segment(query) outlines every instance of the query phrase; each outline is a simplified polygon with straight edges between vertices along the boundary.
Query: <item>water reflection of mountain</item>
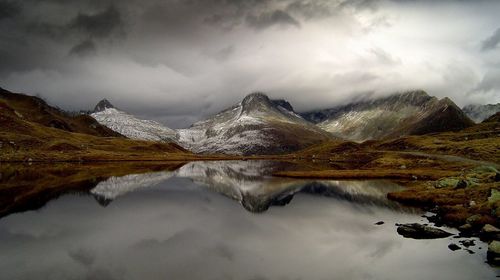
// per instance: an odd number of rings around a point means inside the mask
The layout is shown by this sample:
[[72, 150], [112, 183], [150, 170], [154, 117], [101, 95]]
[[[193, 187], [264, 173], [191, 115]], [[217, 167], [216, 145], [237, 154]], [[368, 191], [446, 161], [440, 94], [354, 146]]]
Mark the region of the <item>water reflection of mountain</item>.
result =
[[168, 171], [164, 171], [160, 172], [157, 172], [141, 174], [134, 174], [117, 177], [113, 176], [97, 184], [90, 192], [102, 206], [107, 206], [110, 202], [118, 197], [130, 192], [132, 192], [140, 189], [154, 186], [169, 179], [172, 175], [172, 172]]
[[196, 185], [221, 194], [239, 202], [249, 212], [262, 212], [273, 206], [283, 206], [289, 204], [297, 193], [324, 196], [341, 201], [347, 201], [360, 205], [373, 205], [400, 210], [404, 209], [399, 204], [386, 200], [386, 193], [402, 188], [396, 184], [384, 181], [352, 181], [306, 180], [272, 177], [273, 172], [294, 168], [294, 164], [266, 161], [213, 161], [209, 162], [193, 162], [182, 165], [178, 164], [156, 165], [139, 164], [130, 166], [126, 164], [110, 166], [78, 165], [33, 167], [21, 166], [0, 169], [2, 187], [0, 191], [0, 218], [11, 213], [39, 209], [49, 201], [68, 194], [92, 195], [101, 206], [106, 206], [119, 197], [131, 192], [158, 185], [173, 177], [186, 178], [192, 180]]
[[344, 181], [322, 180], [301, 180], [268, 176], [278, 170], [282, 170], [283, 166], [278, 163], [265, 161], [214, 161], [212, 162], [192, 162], [185, 165], [176, 171], [176, 176], [192, 179], [195, 183], [239, 201], [246, 210], [253, 212], [262, 212], [275, 205], [281, 206], [286, 205], [292, 200], [295, 194], [302, 193], [325, 196], [364, 205], [375, 205], [400, 210], [404, 209], [397, 203], [387, 200], [386, 196], [388, 192], [396, 191], [402, 189], [399, 185], [385, 181]]
[[[49, 201], [57, 199], [62, 196], [71, 194], [80, 195], [89, 195], [91, 190], [98, 186], [102, 182], [109, 182], [104, 185], [110, 185], [110, 181], [107, 181], [110, 177], [119, 178], [132, 173], [141, 174], [146, 174], [152, 171], [171, 171], [179, 168], [183, 163], [155, 163], [133, 162], [125, 162], [121, 163], [104, 163], [82, 164], [58, 163], [60, 164], [35, 164], [31, 165], [23, 164], [0, 164], [0, 218], [14, 213], [40, 209], [46, 205]], [[111, 201], [107, 196], [94, 196], [101, 205], [108, 205]], [[126, 184], [125, 180], [122, 180], [120, 184]]]

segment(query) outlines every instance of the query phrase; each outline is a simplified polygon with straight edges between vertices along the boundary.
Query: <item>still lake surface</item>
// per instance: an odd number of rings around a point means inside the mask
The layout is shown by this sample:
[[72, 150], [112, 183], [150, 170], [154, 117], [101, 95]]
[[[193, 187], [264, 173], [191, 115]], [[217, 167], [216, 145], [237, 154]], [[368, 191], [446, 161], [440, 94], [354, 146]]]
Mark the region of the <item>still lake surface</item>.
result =
[[[194, 162], [186, 164], [173, 171], [160, 171], [105, 178], [94, 178], [92, 186], [52, 197], [45, 195], [29, 202], [37, 205], [9, 206], [0, 219], [0, 279], [260, 279], [494, 279], [500, 271], [484, 263], [487, 245], [477, 240], [471, 254], [463, 250], [452, 252], [446, 247], [463, 239], [450, 238], [431, 240], [406, 239], [396, 233], [395, 223], [426, 222], [418, 210], [401, 206], [386, 199], [387, 192], [402, 189], [399, 185], [386, 181], [357, 181], [301, 180], [271, 177], [271, 173], [278, 168], [277, 163], [262, 161], [227, 161], [223, 162]], [[384, 225], [374, 225], [379, 221], [384, 221]]]

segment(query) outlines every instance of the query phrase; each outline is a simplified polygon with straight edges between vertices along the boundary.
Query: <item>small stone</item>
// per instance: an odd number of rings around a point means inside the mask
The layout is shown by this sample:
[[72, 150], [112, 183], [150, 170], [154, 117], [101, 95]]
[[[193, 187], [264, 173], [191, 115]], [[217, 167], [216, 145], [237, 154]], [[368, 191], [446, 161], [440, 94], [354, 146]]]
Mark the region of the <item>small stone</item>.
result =
[[494, 226], [490, 224], [485, 224], [487, 225], [484, 225], [480, 232], [480, 236], [482, 240], [500, 240], [500, 229], [499, 229]]
[[487, 259], [490, 264], [499, 265], [500, 263], [500, 241], [494, 241], [489, 244], [487, 254]]
[[477, 223], [478, 223], [481, 218], [481, 215], [477, 214], [475, 215], [473, 215], [467, 218], [466, 221], [469, 224], [473, 225]]
[[406, 169], [407, 168], [406, 165], [402, 165], [401, 164], [400, 169]]
[[456, 178], [443, 178], [436, 181], [435, 186], [437, 188], [455, 188], [459, 182], [460, 180]]
[[470, 201], [469, 203], [469, 207], [475, 207], [477, 205], [475, 201]]
[[383, 221], [379, 221], [374, 224], [376, 225], [382, 225], [385, 223]]
[[452, 243], [448, 245], [448, 248], [453, 251], [455, 251], [461, 249], [459, 246], [453, 243]]

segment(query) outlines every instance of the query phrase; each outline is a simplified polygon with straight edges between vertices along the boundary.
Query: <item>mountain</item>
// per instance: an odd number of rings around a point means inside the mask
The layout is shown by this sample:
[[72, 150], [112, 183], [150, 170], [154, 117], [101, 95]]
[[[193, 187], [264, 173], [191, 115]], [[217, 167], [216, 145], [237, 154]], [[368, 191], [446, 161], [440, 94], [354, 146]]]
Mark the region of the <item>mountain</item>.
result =
[[394, 94], [387, 97], [351, 103], [329, 109], [307, 112], [301, 115], [306, 119], [316, 124], [321, 128], [341, 138], [360, 142], [372, 139], [396, 138], [405, 135], [416, 135], [437, 132], [461, 130], [474, 124], [450, 98], [440, 99], [430, 96], [425, 91], [409, 91], [409, 92]]
[[90, 115], [101, 124], [131, 139], [164, 142], [175, 142], [178, 137], [177, 133], [173, 130], [155, 121], [149, 120], [143, 120], [115, 108], [107, 99], [103, 99], [96, 105], [94, 110]]
[[87, 134], [95, 136], [114, 137], [121, 137], [120, 134], [100, 124], [94, 119], [88, 115], [80, 114], [75, 115], [71, 114], [52, 106], [48, 105], [45, 101], [38, 97], [17, 93], [13, 93], [0, 88], [0, 101], [2, 101], [6, 107], [10, 108], [17, 118], [44, 126], [58, 129], [66, 131]]
[[477, 123], [479, 123], [498, 112], [500, 112], [500, 103], [496, 103], [498, 104], [474, 105], [475, 104], [468, 105], [462, 108], [462, 109], [466, 115], [467, 114], [471, 119]]
[[263, 93], [254, 93], [247, 96], [239, 103], [205, 120], [193, 124], [190, 128], [178, 130], [180, 143], [190, 150], [202, 153], [219, 153], [248, 155], [253, 154], [277, 154], [295, 151], [332, 138], [330, 134], [310, 123], [294, 112], [292, 106], [285, 100], [272, 100]]
[[100, 124], [89, 115], [73, 115], [51, 106], [41, 99], [36, 97], [0, 90], [0, 162], [7, 161], [77, 161], [130, 160], [154, 160], [175, 159], [184, 160], [195, 156], [175, 143], [159, 143], [127, 139], [120, 134]]

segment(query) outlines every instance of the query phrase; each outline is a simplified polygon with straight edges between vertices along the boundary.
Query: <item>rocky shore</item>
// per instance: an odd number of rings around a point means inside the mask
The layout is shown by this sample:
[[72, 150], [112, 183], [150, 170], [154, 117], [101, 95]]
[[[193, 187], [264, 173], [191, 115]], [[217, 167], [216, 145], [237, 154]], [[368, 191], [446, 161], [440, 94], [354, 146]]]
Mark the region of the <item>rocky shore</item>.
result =
[[[407, 188], [403, 191], [388, 194], [388, 198], [408, 205], [417, 206], [436, 214], [432, 216], [424, 216], [437, 227], [445, 225], [456, 228], [460, 231], [457, 237], [477, 237], [488, 244], [487, 261], [492, 265], [500, 265], [500, 172], [493, 166], [481, 166], [467, 171], [462, 171], [461, 175], [450, 177], [444, 177], [434, 181], [418, 181], [406, 182]], [[421, 239], [422, 238], [439, 238], [449, 236], [442, 230], [424, 225], [413, 224], [398, 225], [398, 233], [406, 237]], [[469, 240], [461, 241], [463, 247], [466, 251], [472, 245]], [[449, 248], [454, 250], [462, 249], [459, 245], [452, 243]]]

